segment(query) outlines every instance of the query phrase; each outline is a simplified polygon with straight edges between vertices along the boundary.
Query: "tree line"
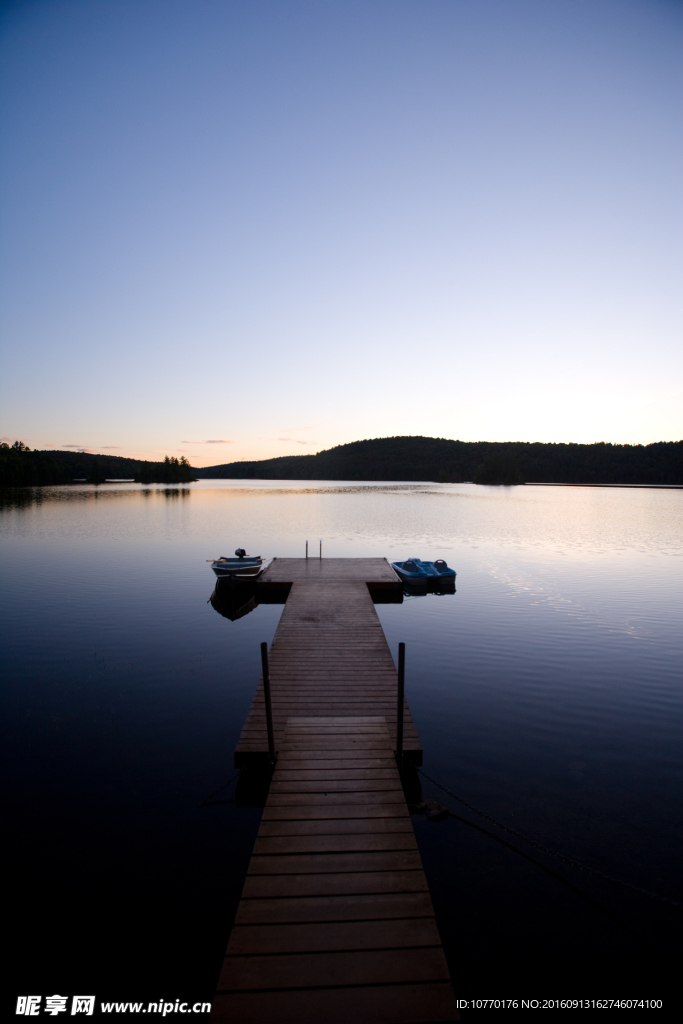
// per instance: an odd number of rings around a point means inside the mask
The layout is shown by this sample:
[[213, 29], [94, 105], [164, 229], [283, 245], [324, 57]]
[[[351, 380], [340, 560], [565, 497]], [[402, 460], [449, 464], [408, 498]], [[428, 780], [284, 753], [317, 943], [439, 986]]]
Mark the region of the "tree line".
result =
[[163, 462], [153, 462], [123, 458], [118, 456], [94, 456], [86, 453], [57, 451], [49, 452], [31, 450], [23, 441], [17, 441], [10, 445], [4, 442], [0, 444], [0, 486], [12, 487], [58, 485], [84, 480], [90, 483], [101, 484], [108, 479], [130, 479], [143, 483], [187, 483], [196, 480], [196, 473], [187, 459], [166, 456]]
[[0, 443], [0, 486], [18, 486], [51, 485], [67, 483], [68, 479], [63, 467], [55, 460], [43, 457], [40, 453], [32, 452], [30, 448], [21, 441], [16, 441], [11, 446], [7, 443]]
[[314, 455], [288, 456], [266, 460], [232, 463], [200, 469], [192, 468], [186, 458], [166, 457], [163, 463], [66, 451], [33, 451], [21, 441], [0, 444], [0, 485], [13, 487], [64, 484], [81, 478], [97, 484], [113, 478], [126, 478], [145, 483], [187, 483], [199, 478], [465, 482], [514, 484], [521, 483], [608, 484], [683, 484], [683, 441], [639, 445], [467, 442], [417, 436], [365, 440], [338, 446]]

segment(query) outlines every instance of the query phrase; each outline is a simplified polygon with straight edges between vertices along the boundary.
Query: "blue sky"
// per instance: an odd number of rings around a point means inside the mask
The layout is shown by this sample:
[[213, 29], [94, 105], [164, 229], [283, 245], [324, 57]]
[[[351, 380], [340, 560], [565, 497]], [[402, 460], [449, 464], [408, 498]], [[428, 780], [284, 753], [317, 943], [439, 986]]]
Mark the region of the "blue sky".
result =
[[0, 434], [39, 447], [69, 445], [151, 459], [183, 452], [197, 465], [314, 451], [365, 437], [418, 434], [473, 440], [649, 442], [682, 438], [681, 251], [681, 127], [683, 4], [669, 0], [365, 0], [21, 0], [0, 5], [2, 150], [0, 271], [3, 366]]

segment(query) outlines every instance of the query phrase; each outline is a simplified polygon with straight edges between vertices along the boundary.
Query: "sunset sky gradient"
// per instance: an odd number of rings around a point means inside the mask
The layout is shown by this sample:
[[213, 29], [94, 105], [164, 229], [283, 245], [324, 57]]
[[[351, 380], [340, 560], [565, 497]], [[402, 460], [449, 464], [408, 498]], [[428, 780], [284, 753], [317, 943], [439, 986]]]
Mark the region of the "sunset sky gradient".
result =
[[681, 214], [683, 4], [666, 0], [31, 0], [0, 5], [2, 72], [1, 286], [2, 380], [0, 434], [36, 447], [74, 447], [144, 458], [183, 453], [196, 465], [304, 453], [367, 437], [417, 433], [458, 439], [644, 443], [683, 438], [683, 388]]

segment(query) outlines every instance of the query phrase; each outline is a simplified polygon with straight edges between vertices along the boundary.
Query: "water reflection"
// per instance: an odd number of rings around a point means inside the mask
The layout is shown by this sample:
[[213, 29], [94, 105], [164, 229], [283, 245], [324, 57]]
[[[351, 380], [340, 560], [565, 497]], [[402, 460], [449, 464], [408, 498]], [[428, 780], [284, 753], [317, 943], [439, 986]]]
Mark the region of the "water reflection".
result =
[[26, 508], [32, 505], [42, 503], [47, 489], [42, 487], [23, 487], [19, 488], [3, 487], [0, 490], [0, 510], [15, 508]]
[[209, 600], [213, 608], [221, 615], [233, 621], [241, 618], [248, 614], [258, 606], [257, 591], [257, 583], [248, 581], [235, 583], [231, 580], [217, 580], [215, 588]]
[[106, 500], [129, 503], [139, 497], [147, 499], [156, 495], [169, 501], [174, 501], [179, 498], [186, 499], [191, 495], [193, 489], [188, 486], [175, 486], [163, 484], [142, 484], [131, 481], [108, 480], [101, 483], [75, 482], [67, 485], [24, 487], [0, 487], [0, 511], [15, 508], [23, 509], [32, 506], [45, 506], [56, 503], [80, 503]]
[[168, 500], [176, 500], [179, 498], [187, 499], [191, 493], [189, 488], [170, 487], [166, 486], [163, 491], [164, 497]]
[[405, 583], [404, 581], [402, 596], [407, 598], [422, 597], [426, 596], [430, 594], [438, 596], [452, 595], [456, 593], [456, 589], [455, 578], [446, 580], [437, 580], [429, 579], [419, 583]]
[[237, 580], [228, 577], [216, 580], [215, 588], [209, 600], [213, 608], [221, 615], [233, 621], [244, 617], [261, 605], [284, 605], [290, 589], [290, 584], [267, 585], [252, 579]]

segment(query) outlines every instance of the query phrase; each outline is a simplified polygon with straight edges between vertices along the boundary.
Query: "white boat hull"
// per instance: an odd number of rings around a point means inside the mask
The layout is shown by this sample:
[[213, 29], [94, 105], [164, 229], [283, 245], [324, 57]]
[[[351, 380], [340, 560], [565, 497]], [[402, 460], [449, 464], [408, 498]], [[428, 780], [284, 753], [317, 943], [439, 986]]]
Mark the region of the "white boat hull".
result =
[[222, 558], [212, 562], [212, 568], [217, 578], [232, 580], [255, 580], [261, 573], [265, 566], [264, 559], [260, 556], [249, 558]]

